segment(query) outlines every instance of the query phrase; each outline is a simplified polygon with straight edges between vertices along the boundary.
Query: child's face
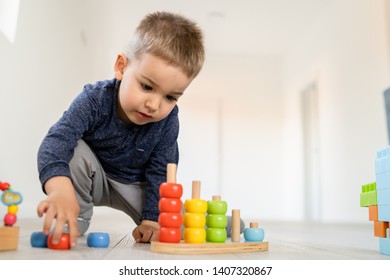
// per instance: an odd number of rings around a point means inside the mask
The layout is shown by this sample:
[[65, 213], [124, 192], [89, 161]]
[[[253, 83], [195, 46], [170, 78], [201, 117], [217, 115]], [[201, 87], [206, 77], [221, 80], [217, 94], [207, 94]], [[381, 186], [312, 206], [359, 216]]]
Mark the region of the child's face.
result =
[[138, 59], [130, 61], [122, 54], [119, 55], [115, 64], [115, 75], [116, 79], [121, 80], [118, 99], [118, 113], [121, 119], [125, 121], [129, 121], [138, 125], [142, 125], [164, 119], [173, 109], [178, 100], [182, 95], [192, 80], [186, 76], [180, 68], [170, 65], [165, 61], [153, 55], [145, 53]]

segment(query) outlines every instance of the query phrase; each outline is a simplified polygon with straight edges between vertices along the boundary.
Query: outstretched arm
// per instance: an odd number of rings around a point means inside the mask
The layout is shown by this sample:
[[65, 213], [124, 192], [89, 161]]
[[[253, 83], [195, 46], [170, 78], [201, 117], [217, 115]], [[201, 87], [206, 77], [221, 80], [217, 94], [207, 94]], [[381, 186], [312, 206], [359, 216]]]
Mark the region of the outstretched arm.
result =
[[68, 177], [60, 176], [50, 178], [45, 184], [44, 187], [47, 194], [47, 198], [40, 202], [37, 209], [38, 216], [41, 217], [45, 215], [43, 227], [43, 232], [45, 235], [49, 235], [52, 225], [54, 225], [52, 243], [57, 244], [63, 231], [65, 224], [68, 224], [70, 239], [70, 246], [75, 247], [77, 242], [78, 232], [77, 216], [79, 215], [80, 208], [75, 196], [73, 184]]

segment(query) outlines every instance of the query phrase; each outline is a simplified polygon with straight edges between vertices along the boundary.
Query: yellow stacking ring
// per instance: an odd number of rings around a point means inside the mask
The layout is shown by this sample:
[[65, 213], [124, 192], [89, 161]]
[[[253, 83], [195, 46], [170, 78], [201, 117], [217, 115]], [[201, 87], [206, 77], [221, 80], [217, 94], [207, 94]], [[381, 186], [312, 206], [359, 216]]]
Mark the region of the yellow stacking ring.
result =
[[186, 200], [184, 206], [185, 212], [190, 213], [203, 213], [203, 214], [207, 212], [207, 203], [205, 200], [197, 199], [189, 199], [191, 200]]
[[204, 214], [200, 213], [186, 213], [184, 214], [183, 225], [187, 228], [202, 228], [205, 226], [206, 222], [206, 218]]
[[184, 231], [184, 241], [187, 243], [204, 243], [204, 242], [206, 238], [206, 230], [203, 228], [185, 228]]

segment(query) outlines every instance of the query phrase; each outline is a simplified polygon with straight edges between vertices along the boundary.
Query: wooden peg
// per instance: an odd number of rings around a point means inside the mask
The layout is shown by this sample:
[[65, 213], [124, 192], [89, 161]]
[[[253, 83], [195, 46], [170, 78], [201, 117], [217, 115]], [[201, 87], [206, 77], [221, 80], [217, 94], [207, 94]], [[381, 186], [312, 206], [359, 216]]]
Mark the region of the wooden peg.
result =
[[201, 182], [199, 181], [194, 181], [196, 180], [192, 181], [192, 199], [200, 199], [201, 186]]
[[240, 242], [240, 210], [238, 209], [233, 209], [232, 212], [232, 224], [231, 241], [234, 242]]
[[256, 222], [250, 222], [250, 228], [258, 228], [258, 223]]
[[219, 195], [213, 195], [212, 198], [213, 201], [220, 201], [221, 200], [221, 196]]
[[176, 177], [177, 165], [172, 163], [169, 163], [167, 166], [167, 183], [176, 183]]

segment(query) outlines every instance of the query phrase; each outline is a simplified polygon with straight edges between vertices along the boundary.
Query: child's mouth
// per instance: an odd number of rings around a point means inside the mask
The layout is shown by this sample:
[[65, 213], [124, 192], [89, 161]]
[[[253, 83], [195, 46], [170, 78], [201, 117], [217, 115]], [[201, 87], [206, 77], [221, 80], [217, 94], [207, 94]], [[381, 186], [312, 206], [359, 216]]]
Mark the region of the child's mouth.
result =
[[149, 119], [153, 117], [149, 115], [141, 112], [138, 112], [139, 116], [142, 118]]

